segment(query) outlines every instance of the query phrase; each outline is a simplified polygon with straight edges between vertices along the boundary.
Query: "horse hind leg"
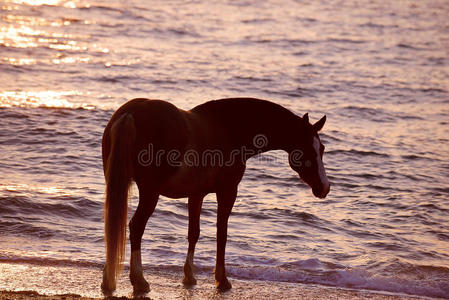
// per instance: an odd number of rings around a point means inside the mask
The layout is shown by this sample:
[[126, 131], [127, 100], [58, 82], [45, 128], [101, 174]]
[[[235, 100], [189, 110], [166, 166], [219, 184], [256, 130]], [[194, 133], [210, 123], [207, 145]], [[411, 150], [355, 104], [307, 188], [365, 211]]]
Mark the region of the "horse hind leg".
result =
[[188, 202], [189, 220], [188, 237], [189, 245], [185, 263], [183, 268], [184, 272], [184, 276], [183, 283], [188, 286], [193, 285], [197, 283], [193, 273], [193, 262], [195, 247], [199, 237], [200, 229], [200, 216], [203, 199], [203, 196], [198, 196], [194, 197], [189, 197]]
[[155, 193], [151, 193], [139, 187], [139, 204], [129, 224], [130, 232], [131, 249], [130, 270], [130, 280], [133, 286], [134, 295], [138, 295], [143, 293], [147, 293], [151, 290], [148, 283], [144, 278], [143, 274], [141, 256], [141, 240], [148, 220], [154, 211], [155, 208], [158, 201], [159, 195]]

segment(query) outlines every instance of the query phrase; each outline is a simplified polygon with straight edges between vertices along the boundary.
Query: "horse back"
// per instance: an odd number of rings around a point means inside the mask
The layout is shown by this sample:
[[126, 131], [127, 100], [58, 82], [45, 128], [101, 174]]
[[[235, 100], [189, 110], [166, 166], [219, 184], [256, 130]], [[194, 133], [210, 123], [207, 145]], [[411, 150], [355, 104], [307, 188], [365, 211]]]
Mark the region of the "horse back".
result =
[[120, 107], [113, 115], [107, 125], [103, 137], [103, 159], [108, 156], [109, 146], [108, 142], [111, 126], [125, 113], [130, 114], [133, 118], [136, 132], [135, 133], [136, 138], [132, 155], [134, 158], [134, 179], [137, 183], [150, 181], [154, 183], [160, 182], [169, 177], [176, 171], [177, 165], [171, 164], [168, 156], [170, 152], [176, 151], [180, 153], [184, 153], [189, 139], [187, 122], [183, 111], [179, 109], [171, 103], [160, 100], [151, 100], [142, 98], [138, 98], [129, 101]]

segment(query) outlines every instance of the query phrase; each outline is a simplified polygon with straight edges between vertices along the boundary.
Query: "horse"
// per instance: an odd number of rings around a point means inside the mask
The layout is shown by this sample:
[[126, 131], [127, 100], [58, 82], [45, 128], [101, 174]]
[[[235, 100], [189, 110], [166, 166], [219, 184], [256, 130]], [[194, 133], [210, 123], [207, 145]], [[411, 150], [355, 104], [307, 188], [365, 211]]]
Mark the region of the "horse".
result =
[[214, 271], [216, 285], [219, 290], [224, 291], [232, 287], [226, 275], [225, 266], [225, 249], [227, 238], [228, 219], [236, 199], [238, 186], [243, 176], [247, 161], [250, 157], [271, 150], [283, 150], [288, 153], [289, 165], [312, 190], [314, 197], [325, 198], [331, 188], [322, 161], [324, 147], [318, 134], [326, 120], [326, 115], [312, 125], [307, 113], [301, 117], [282, 106], [266, 100], [251, 98], [234, 98], [214, 100], [199, 105], [190, 110], [183, 110], [166, 101], [139, 98], [128, 101], [113, 114], [104, 131], [102, 139], [102, 150], [103, 168], [106, 184], [104, 211], [106, 258], [101, 287], [104, 294], [111, 294], [116, 288], [116, 280], [122, 270], [125, 252], [128, 200], [128, 191], [132, 182], [136, 183], [140, 200], [135, 212], [129, 223], [131, 248], [130, 269], [130, 280], [135, 294], [150, 292], [150, 286], [143, 276], [141, 254], [141, 240], [148, 220], [156, 207], [160, 195], [170, 198], [188, 198], [188, 250], [183, 268], [184, 276], [183, 283], [188, 286], [196, 284], [193, 269], [194, 252], [200, 231], [200, 216], [203, 199], [208, 193], [215, 193], [217, 201], [216, 265]]

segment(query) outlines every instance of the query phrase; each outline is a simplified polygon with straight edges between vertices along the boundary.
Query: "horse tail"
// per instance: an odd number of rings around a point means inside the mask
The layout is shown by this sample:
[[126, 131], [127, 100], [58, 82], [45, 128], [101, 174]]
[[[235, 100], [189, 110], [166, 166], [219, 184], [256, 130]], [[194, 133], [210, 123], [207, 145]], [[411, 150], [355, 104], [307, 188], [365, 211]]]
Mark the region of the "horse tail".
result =
[[136, 136], [136, 130], [133, 116], [129, 113], [125, 113], [111, 125], [109, 142], [110, 148], [109, 153], [105, 161], [106, 197], [104, 207], [105, 233], [106, 259], [106, 266], [104, 272], [104, 279], [103, 283], [105, 290], [115, 290], [117, 277], [123, 269], [123, 263], [125, 254], [126, 238], [126, 232], [128, 208], [128, 194], [129, 188], [132, 182], [133, 172], [133, 148]]

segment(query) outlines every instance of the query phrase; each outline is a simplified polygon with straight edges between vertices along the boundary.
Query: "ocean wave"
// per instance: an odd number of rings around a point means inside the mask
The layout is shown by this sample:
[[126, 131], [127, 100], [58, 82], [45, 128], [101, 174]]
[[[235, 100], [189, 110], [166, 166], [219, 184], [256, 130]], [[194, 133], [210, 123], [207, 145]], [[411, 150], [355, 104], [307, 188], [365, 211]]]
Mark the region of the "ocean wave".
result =
[[269, 89], [261, 89], [261, 91], [265, 93], [270, 95], [285, 96], [293, 98], [305, 97], [306, 96], [313, 97], [314, 91], [306, 89], [307, 88], [296, 87], [298, 88], [288, 90], [284, 90], [276, 89], [277, 90]]
[[386, 122], [394, 122], [397, 120], [396, 116], [389, 111], [378, 107], [377, 108], [373, 107], [360, 106], [352, 105], [348, 105], [338, 109], [339, 113], [349, 117], [365, 118], [375, 122], [383, 123]]
[[402, 158], [406, 160], [420, 160], [431, 161], [434, 160], [428, 157], [424, 155], [426, 154], [421, 155], [415, 154], [409, 154], [405, 155], [401, 155], [401, 159]]
[[89, 11], [95, 10], [99, 10], [103, 12], [109, 12], [120, 13], [120, 14], [124, 12], [124, 9], [122, 8], [110, 6], [102, 5], [96, 4], [98, 5], [91, 5], [80, 7], [77, 9]]
[[329, 38], [325, 41], [328, 42], [341, 43], [358, 44], [362, 44], [368, 42], [364, 40], [349, 39], [347, 38]]
[[363, 27], [376, 28], [382, 29], [387, 28], [396, 28], [399, 26], [395, 24], [394, 25], [388, 24], [382, 24], [370, 22], [368, 22], [366, 23], [359, 25]]
[[[230, 279], [255, 280], [309, 284], [316, 284], [344, 288], [359, 289], [404, 294], [415, 296], [434, 297], [449, 299], [449, 269], [445, 267], [424, 265], [415, 265], [407, 263], [397, 262], [384, 266], [390, 270], [390, 275], [385, 275], [381, 272], [373, 271], [359, 267], [351, 267], [336, 263], [328, 262], [315, 258], [311, 258], [279, 264], [275, 266], [253, 266], [254, 261], [250, 261], [251, 265], [243, 265], [227, 264], [227, 272]], [[0, 254], [0, 263], [15, 263], [36, 265], [45, 267], [49, 266], [93, 268], [100, 270], [103, 266], [103, 262], [97, 262], [85, 260], [56, 259], [45, 257], [41, 258], [20, 256], [5, 252]], [[165, 264], [149, 265], [144, 264], [144, 269], [151, 273], [173, 273], [182, 274], [182, 265]], [[210, 277], [213, 272], [213, 267], [208, 265], [196, 264], [196, 271], [198, 275]], [[125, 264], [125, 272], [129, 272], [129, 265]]]
[[[308, 259], [273, 267], [254, 267], [228, 266], [227, 270], [230, 275], [236, 278], [250, 280], [260, 280], [289, 282], [309, 284], [318, 284], [338, 287], [358, 289], [363, 289], [387, 292], [410, 294], [411, 295], [446, 298], [449, 299], [449, 269], [442, 267], [420, 266], [415, 266], [411, 267], [412, 276], [386, 276], [370, 272], [362, 268], [351, 268], [340, 265], [324, 262], [317, 259]], [[402, 269], [396, 270], [396, 274], [403, 274], [404, 270], [407, 266], [402, 265]], [[422, 277], [416, 277], [419, 273]], [[423, 276], [426, 280], [422, 280]]]
[[250, 43], [254, 43], [267, 44], [267, 43], [279, 46], [298, 47], [306, 45], [311, 44], [317, 43], [317, 40], [295, 39], [278, 38], [272, 37], [262, 37], [248, 36], [247, 35], [246, 40], [252, 42]]
[[101, 204], [90, 200], [80, 196], [62, 195], [50, 197], [45, 197], [45, 199], [37, 200], [43, 196], [38, 197], [34, 196], [0, 196], [0, 204], [1, 202], [0, 214], [30, 216], [45, 216], [52, 215], [60, 217], [82, 218], [83, 219], [90, 217], [91, 218], [96, 218], [96, 214], [102, 210]]
[[183, 214], [177, 213], [171, 210], [165, 209], [164, 209], [159, 206], [155, 211], [153, 215], [155, 217], [162, 217], [165, 219], [169, 219], [178, 224], [180, 220], [185, 221], [189, 220], [188, 219], [187, 211]]
[[36, 224], [36, 220], [30, 220], [30, 218], [25, 219], [25, 218], [16, 217], [12, 220], [11, 218], [0, 220], [0, 231], [4, 234], [13, 234], [16, 236], [29, 236], [41, 239], [47, 239], [55, 237], [57, 235], [61, 235], [61, 232], [58, 230], [53, 230], [48, 227], [44, 225], [40, 226]]
[[354, 155], [363, 157], [368, 156], [383, 157], [388, 158], [389, 156], [388, 154], [375, 151], [369, 151], [363, 150], [351, 149], [349, 150], [332, 150], [326, 151], [326, 154], [331, 155], [338, 154], [342, 154], [351, 156], [355, 156]]
[[396, 47], [401, 48], [415, 50], [428, 50], [425, 48], [414, 46], [407, 44], [404, 43], [400, 43], [396, 45], [398, 46]]
[[50, 258], [42, 257], [30, 257], [18, 256], [13, 254], [7, 253], [0, 253], [0, 263], [13, 263], [28, 264], [42, 266], [46, 267], [51, 266], [61, 266], [83, 267], [102, 268], [104, 264], [90, 261], [81, 260], [59, 259]]
[[129, 76], [119, 75], [117, 76], [103, 76], [98, 78], [92, 79], [94, 80], [102, 82], [114, 83], [125, 82], [134, 82], [137, 78], [138, 80], [138, 76]]

